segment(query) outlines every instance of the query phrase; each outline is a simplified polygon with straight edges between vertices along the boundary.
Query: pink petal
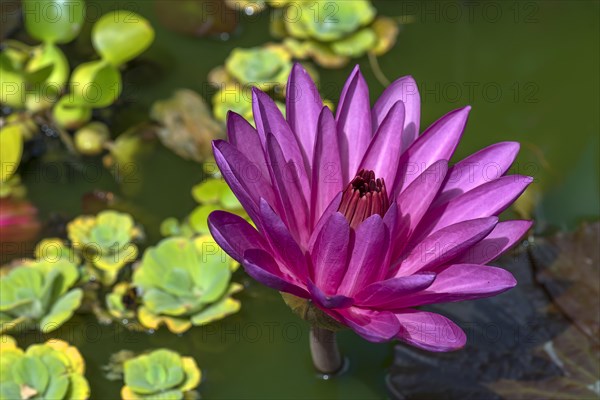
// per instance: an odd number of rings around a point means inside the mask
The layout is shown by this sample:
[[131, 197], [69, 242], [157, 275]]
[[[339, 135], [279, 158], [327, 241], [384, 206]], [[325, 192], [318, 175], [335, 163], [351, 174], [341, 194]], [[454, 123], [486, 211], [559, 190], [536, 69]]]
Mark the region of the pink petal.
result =
[[235, 112], [230, 111], [227, 116], [227, 133], [229, 138], [229, 142], [241, 153], [256, 167], [261, 171], [261, 176], [266, 180], [270, 179], [267, 167], [267, 163], [265, 157], [265, 152], [260, 141], [258, 133], [245, 119]]
[[328, 220], [320, 232], [314, 246], [311, 251], [311, 257], [314, 270], [312, 275], [315, 282], [326, 294], [335, 294], [343, 278], [347, 268], [349, 253], [350, 227], [348, 222], [344, 216], [337, 211]]
[[393, 313], [386, 311], [380, 311], [352, 307], [345, 309], [335, 310], [342, 321], [362, 337], [372, 342], [383, 342], [388, 341], [395, 336], [398, 332], [400, 325], [396, 317]]
[[371, 307], [380, 309], [393, 308], [393, 303], [398, 296], [418, 292], [425, 289], [431, 285], [435, 278], [436, 274], [432, 272], [427, 272], [423, 273], [399, 277], [373, 283], [356, 294], [355, 299], [355, 303], [362, 307]]
[[316, 87], [311, 77], [299, 63], [295, 63], [290, 74], [288, 81], [286, 99], [286, 111], [288, 123], [301, 145], [306, 160], [310, 163], [313, 159], [313, 151], [316, 139], [319, 117], [323, 104], [322, 100]]
[[453, 322], [445, 317], [441, 315], [429, 312], [409, 309], [397, 313], [396, 316], [401, 326], [396, 338], [411, 345], [425, 350], [437, 352], [443, 352], [456, 350], [462, 348], [466, 343], [466, 336], [462, 329]]
[[478, 219], [463, 221], [449, 226], [439, 230], [414, 246], [406, 257], [400, 264], [395, 276], [404, 276], [411, 275], [418, 271], [428, 271], [451, 260], [460, 255], [487, 236], [498, 223], [498, 217], [487, 217]]
[[473, 264], [455, 264], [447, 267], [438, 273], [436, 278], [432, 285], [422, 292], [399, 296], [395, 299], [395, 307], [400, 308], [411, 307], [437, 303], [462, 301], [490, 297], [504, 292], [518, 284], [511, 273], [503, 269], [490, 266]]
[[253, 113], [256, 124], [264, 149], [268, 152], [267, 139], [268, 134], [272, 134], [276, 139], [280, 146], [287, 163], [292, 162], [300, 177], [303, 190], [308, 194], [309, 184], [306, 168], [306, 164], [296, 137], [290, 128], [274, 101], [265, 93], [253, 87]]
[[371, 284], [382, 271], [387, 271], [388, 267], [384, 262], [385, 261], [389, 245], [389, 233], [382, 219], [379, 215], [376, 214], [369, 217], [358, 226], [355, 232], [354, 246], [348, 268], [341, 285], [338, 290], [338, 294], [342, 294], [351, 297], [367, 285]]
[[420, 118], [420, 97], [417, 85], [414, 79], [410, 76], [406, 76], [396, 80], [386, 88], [373, 107], [372, 116], [372, 124], [374, 133], [378, 130], [380, 125], [386, 117], [389, 111], [397, 101], [401, 101], [405, 104], [406, 114], [404, 122], [403, 136], [409, 144], [417, 138], [419, 132]]
[[404, 153], [400, 162], [400, 168], [394, 185], [395, 189], [395, 194], [402, 192], [409, 184], [431, 165], [440, 160], [450, 160], [460, 140], [469, 115], [470, 107], [466, 107], [461, 109], [455, 110], [445, 115], [428, 128]]
[[348, 79], [343, 89], [337, 110], [336, 119], [338, 130], [341, 157], [344, 174], [344, 181], [348, 182], [356, 173], [360, 162], [371, 140], [372, 133], [369, 91], [368, 87], [357, 65]]
[[399, 160], [401, 154], [408, 146], [405, 142], [404, 134], [401, 127], [404, 125], [405, 113], [404, 104], [399, 101], [393, 105], [389, 112], [374, 136], [364, 156], [359, 169], [373, 170], [377, 178], [382, 178], [389, 184], [393, 184], [398, 167]]
[[449, 169], [447, 176], [438, 196], [435, 200], [433, 206], [437, 206], [446, 203], [450, 200], [484, 183], [492, 181], [504, 175], [506, 171], [510, 168], [519, 151], [519, 144], [515, 142], [500, 142], [487, 147], [475, 153], [459, 162]]
[[312, 182], [311, 205], [312, 203], [311, 227], [315, 224], [336, 195], [343, 190], [344, 183], [342, 173], [340, 155], [337, 149], [339, 148], [335, 122], [332, 114], [328, 107], [324, 107], [319, 118], [318, 125], [318, 135], [316, 140], [312, 173]]
[[486, 264], [495, 259], [510, 248], [525, 235], [532, 225], [532, 221], [518, 220], [499, 222], [494, 229], [482, 240], [470, 249], [463, 255], [454, 260], [455, 263], [476, 264]]
[[251, 162], [240, 152], [233, 145], [221, 140], [217, 140], [213, 142], [213, 151], [216, 162], [225, 180], [244, 208], [255, 222], [259, 220], [259, 212], [258, 208], [261, 197], [265, 198], [270, 205], [277, 206], [275, 195], [272, 186], [262, 176], [260, 169]]
[[223, 250], [238, 262], [242, 261], [244, 252], [249, 249], [264, 249], [268, 246], [260, 234], [245, 220], [237, 215], [222, 211], [213, 211], [208, 218], [208, 226], [212, 235], [215, 240]]
[[308, 241], [309, 232], [308, 227], [310, 215], [310, 211], [306, 202], [305, 194], [302, 190], [297, 168], [294, 164], [286, 162], [282, 150], [274, 136], [269, 133], [267, 135], [267, 142], [268, 154], [270, 162], [269, 167], [274, 185], [275, 191], [278, 196], [287, 224], [296, 239], [302, 242]]
[[283, 263], [284, 268], [289, 269], [289, 274], [302, 282], [306, 282], [308, 273], [305, 256], [281, 219], [262, 198], [260, 203], [261, 221], [261, 226], [264, 234], [270, 244], [272, 250]]
[[395, 227], [397, 227], [393, 241], [394, 245], [392, 259], [394, 261], [398, 258], [406, 245], [410, 236], [426, 213], [430, 206], [444, 180], [447, 170], [447, 161], [441, 160], [433, 164], [408, 186], [398, 197], [396, 201], [398, 208], [398, 219]]
[[254, 279], [263, 284], [276, 290], [289, 293], [304, 298], [310, 298], [309, 294], [297, 284], [293, 282], [293, 278], [288, 276], [280, 270], [276, 262], [267, 252], [256, 249], [250, 249], [245, 252], [242, 264], [246, 272]]
[[422, 238], [442, 228], [461, 221], [498, 215], [514, 202], [534, 179], [519, 175], [511, 175], [502, 177], [493, 181], [481, 185], [476, 188], [457, 197], [446, 204], [438, 207], [430, 211], [427, 215], [427, 219], [422, 221], [415, 233], [415, 240]]
[[327, 295], [316, 285], [309, 279], [308, 288], [313, 300], [320, 306], [324, 308], [331, 309], [342, 309], [350, 307], [353, 303], [353, 299], [342, 295]]

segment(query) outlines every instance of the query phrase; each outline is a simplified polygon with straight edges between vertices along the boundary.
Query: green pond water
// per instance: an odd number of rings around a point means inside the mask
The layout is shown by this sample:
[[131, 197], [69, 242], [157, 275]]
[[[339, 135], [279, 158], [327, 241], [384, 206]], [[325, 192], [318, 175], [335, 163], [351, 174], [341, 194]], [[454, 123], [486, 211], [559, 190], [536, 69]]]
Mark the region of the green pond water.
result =
[[[597, 218], [599, 211], [599, 57], [598, 20], [600, 3], [592, 1], [491, 2], [467, 7], [461, 3], [375, 1], [379, 13], [390, 16], [414, 15], [413, 22], [403, 26], [395, 49], [379, 59], [382, 72], [389, 78], [412, 74], [420, 85], [422, 101], [422, 128], [450, 110], [469, 104], [474, 107], [462, 142], [456, 154], [457, 160], [493, 142], [512, 140], [523, 143], [514, 172], [535, 176], [534, 190], [542, 195], [535, 212], [538, 231], [554, 226], [571, 230], [581, 219]], [[350, 361], [348, 373], [329, 381], [317, 379], [311, 365], [308, 347], [308, 326], [289, 311], [278, 293], [257, 284], [239, 270], [233, 279], [246, 285], [246, 290], [237, 296], [242, 302], [241, 312], [207, 327], [194, 328], [179, 337], [163, 329], [151, 334], [128, 331], [116, 325], [102, 326], [91, 316], [77, 316], [51, 336], [65, 338], [78, 347], [85, 358], [93, 399], [116, 399], [122, 383], [106, 381], [102, 368], [108, 361], [110, 354], [122, 349], [143, 350], [166, 347], [194, 357], [203, 371], [202, 398], [386, 398], [385, 373], [393, 358], [393, 344], [368, 344], [350, 331], [339, 334], [341, 350]], [[113, 191], [135, 207], [133, 213], [146, 229], [148, 246], [159, 241], [158, 225], [164, 217], [184, 217], [194, 206], [189, 189], [203, 177], [200, 165], [182, 160], [158, 145], [151, 154], [142, 159], [135, 174], [135, 190], [117, 185], [108, 173], [85, 175], [67, 166], [52, 164], [52, 155], [25, 164], [23, 175], [30, 197], [44, 218], [57, 213], [72, 218], [81, 212], [81, 195], [95, 189]], [[208, 97], [207, 73], [222, 62], [233, 47], [251, 47], [269, 41], [268, 13], [241, 20], [239, 31], [226, 41], [183, 37], [160, 26], [152, 1], [123, 3], [148, 18], [156, 29], [156, 41], [142, 59], [154, 62], [157, 68], [143, 68], [126, 76], [131, 111], [113, 126], [116, 133], [136, 119], [143, 119], [145, 110], [154, 100], [167, 97], [177, 88], [193, 88]], [[351, 65], [341, 70], [320, 70], [322, 91], [325, 97], [336, 101], [345, 78], [352, 69]], [[367, 59], [358, 60], [370, 86], [372, 101], [385, 89], [376, 79]], [[41, 340], [40, 336], [30, 334], [17, 336], [21, 345]]]

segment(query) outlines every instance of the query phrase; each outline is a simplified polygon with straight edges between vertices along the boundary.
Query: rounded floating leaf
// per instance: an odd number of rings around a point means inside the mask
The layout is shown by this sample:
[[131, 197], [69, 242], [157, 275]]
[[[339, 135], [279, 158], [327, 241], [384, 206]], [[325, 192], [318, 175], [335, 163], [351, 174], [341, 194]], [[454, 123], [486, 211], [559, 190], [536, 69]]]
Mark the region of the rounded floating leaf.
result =
[[59, 125], [67, 129], [75, 129], [83, 125], [91, 119], [91, 108], [84, 106], [74, 104], [66, 97], [62, 97], [53, 109], [53, 120]]
[[122, 88], [121, 75], [117, 68], [113, 65], [101, 60], [80, 64], [73, 72], [71, 79], [71, 92], [72, 101], [77, 104], [95, 108], [107, 107], [113, 103], [120, 95]]
[[24, 104], [25, 94], [25, 79], [20, 68], [18, 60], [11, 56], [11, 52], [3, 50], [0, 54], [0, 102], [14, 108], [22, 108]]
[[22, 153], [23, 141], [20, 125], [8, 125], [0, 129], [0, 181], [4, 182], [10, 178], [14, 173], [19, 165]]
[[120, 65], [134, 58], [146, 50], [150, 45], [154, 38], [154, 31], [150, 24], [146, 19], [135, 13], [127, 10], [118, 10], [106, 14], [99, 19], [94, 26], [92, 32], [92, 38], [93, 46], [103, 59], [109, 62], [114, 66]]
[[23, 6], [26, 29], [31, 36], [40, 41], [47, 43], [66, 43], [72, 41], [79, 33], [82, 27], [85, 15], [85, 4], [84, 0], [25, 0]]
[[82, 154], [91, 156], [100, 154], [104, 149], [104, 145], [110, 138], [110, 133], [108, 128], [104, 123], [98, 122], [91, 122], [75, 132], [74, 140], [75, 148]]
[[35, 48], [32, 56], [25, 67], [26, 78], [29, 83], [36, 84], [40, 84], [44, 86], [44, 91], [50, 91], [53, 93], [59, 93], [63, 88], [68, 78], [70, 70], [68, 61], [63, 52], [58, 47], [51, 43], [48, 43]]

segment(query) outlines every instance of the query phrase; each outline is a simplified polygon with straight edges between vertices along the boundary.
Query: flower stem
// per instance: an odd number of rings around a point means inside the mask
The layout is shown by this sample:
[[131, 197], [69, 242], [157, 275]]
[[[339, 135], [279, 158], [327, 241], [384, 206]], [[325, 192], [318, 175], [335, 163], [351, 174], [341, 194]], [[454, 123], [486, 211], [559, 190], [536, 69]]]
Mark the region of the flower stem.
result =
[[337, 372], [342, 368], [343, 362], [337, 343], [336, 337], [333, 331], [313, 325], [310, 330], [310, 345], [313, 363], [315, 367], [320, 373], [327, 374], [333, 374]]

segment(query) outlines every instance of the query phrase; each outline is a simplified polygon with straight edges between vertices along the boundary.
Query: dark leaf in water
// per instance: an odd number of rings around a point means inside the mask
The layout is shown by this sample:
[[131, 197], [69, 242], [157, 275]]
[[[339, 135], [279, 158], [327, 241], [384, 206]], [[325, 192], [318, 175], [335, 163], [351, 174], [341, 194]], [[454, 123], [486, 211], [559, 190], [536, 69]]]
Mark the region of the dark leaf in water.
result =
[[533, 351], [563, 331], [568, 323], [559, 315], [546, 313], [549, 303], [546, 293], [534, 280], [526, 245], [511, 254], [507, 255], [494, 264], [499, 265], [513, 273], [519, 283], [515, 288], [506, 293], [492, 298], [466, 302], [445, 304], [428, 307], [430, 311], [438, 312], [457, 322], [466, 332], [468, 339], [466, 347], [460, 351], [449, 353], [429, 353], [400, 344], [396, 346], [394, 361], [387, 379], [388, 390], [393, 398], [404, 399], [474, 399], [501, 399], [487, 385], [502, 379], [525, 381], [539, 380], [560, 376], [563, 371], [551, 361], [540, 356]]
[[192, 36], [201, 37], [233, 32], [237, 26], [239, 17], [237, 12], [226, 5], [224, 0], [180, 0], [170, 1], [156, 0], [155, 4], [157, 15], [161, 24], [167, 28], [178, 33]]
[[569, 400], [600, 399], [600, 348], [576, 328], [572, 327], [555, 339], [545, 344], [539, 351], [551, 360], [562, 369], [563, 375], [539, 381], [525, 381], [503, 380], [487, 385], [505, 398], [513, 400], [544, 399]]
[[579, 329], [593, 340], [597, 341], [600, 336], [600, 234], [600, 223], [583, 224], [575, 233], [560, 232], [552, 237], [536, 240], [536, 246], [531, 247], [531, 256], [535, 266], [539, 271], [536, 277], [546, 288], [556, 305]]

